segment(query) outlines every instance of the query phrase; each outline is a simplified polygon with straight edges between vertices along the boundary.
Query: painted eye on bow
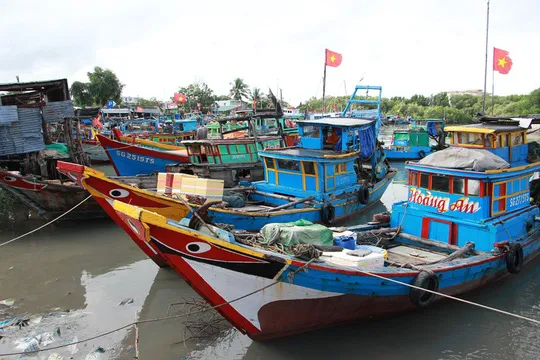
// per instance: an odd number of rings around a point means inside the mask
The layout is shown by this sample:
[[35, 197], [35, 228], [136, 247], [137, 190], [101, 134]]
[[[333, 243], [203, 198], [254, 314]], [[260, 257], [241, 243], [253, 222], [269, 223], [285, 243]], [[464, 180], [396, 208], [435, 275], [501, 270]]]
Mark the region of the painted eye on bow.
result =
[[114, 198], [124, 198], [130, 195], [129, 191], [122, 189], [114, 189], [109, 192], [109, 195]]
[[3, 179], [4, 181], [9, 182], [13, 182], [17, 181], [17, 178], [10, 176], [5, 176]]
[[194, 242], [187, 244], [186, 249], [191, 253], [197, 254], [206, 252], [210, 250], [211, 246], [209, 244], [202, 242]]

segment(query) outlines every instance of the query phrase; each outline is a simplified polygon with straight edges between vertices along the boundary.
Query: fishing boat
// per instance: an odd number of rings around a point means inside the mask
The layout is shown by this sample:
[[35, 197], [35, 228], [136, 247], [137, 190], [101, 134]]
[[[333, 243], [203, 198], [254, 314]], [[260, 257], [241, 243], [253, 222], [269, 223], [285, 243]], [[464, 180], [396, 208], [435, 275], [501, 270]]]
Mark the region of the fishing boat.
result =
[[[46, 220], [50, 220], [71, 210], [63, 219], [74, 219], [99, 218], [107, 215], [93, 199], [80, 203], [90, 195], [72, 182], [63, 182], [55, 168], [58, 159], [89, 165], [88, 160], [79, 142], [75, 141], [77, 121], [69, 94], [69, 88], [66, 78], [46, 81], [6, 84], [0, 84], [0, 91], [10, 92], [0, 96], [0, 163], [0, 188], [27, 208]], [[51, 139], [61, 139], [66, 144], [54, 143]]]
[[[408, 129], [398, 129], [394, 130], [392, 140], [390, 146], [385, 149], [386, 157], [390, 160], [412, 160], [421, 159], [430, 154], [436, 149], [444, 148], [445, 135], [443, 129], [445, 123], [441, 120], [434, 120], [426, 121], [425, 125], [417, 125], [414, 119]], [[432, 139], [436, 142], [437, 146], [431, 146], [430, 141]]]
[[[305, 219], [313, 222], [331, 224], [337, 223], [364, 210], [380, 199], [396, 173], [387, 163], [381, 149], [376, 144], [377, 119], [345, 118], [326, 118], [322, 119], [298, 121], [301, 146], [289, 148], [267, 148], [259, 152], [264, 168], [264, 180], [246, 183], [244, 205], [238, 207], [224, 206], [204, 206], [199, 203], [189, 203], [196, 209], [203, 209], [214, 223], [234, 224], [235, 228], [250, 231], [259, 230], [269, 222], [284, 222]], [[171, 201], [179, 206], [184, 206], [182, 201], [171, 198], [164, 201], [163, 196], [141, 189], [130, 188], [128, 184], [117, 181], [114, 185], [127, 194], [149, 198], [158, 203], [164, 203], [164, 208], [171, 206]], [[81, 172], [103, 184], [104, 175], [94, 172], [81, 168], [66, 170], [72, 172], [72, 178], [82, 178]], [[354, 94], [351, 99], [364, 105], [380, 106], [380, 100], [354, 100]], [[100, 196], [110, 198], [110, 188], [105, 186], [100, 192]], [[68, 166], [60, 162], [59, 167], [61, 171]], [[372, 90], [383, 91], [380, 87], [371, 86]], [[126, 196], [119, 201], [132, 201]], [[84, 182], [79, 181], [83, 187], [88, 185]], [[366, 89], [362, 85], [357, 89]]]
[[117, 174], [121, 176], [130, 176], [150, 174], [156, 172], [165, 172], [167, 165], [189, 162], [189, 158], [186, 149], [178, 146], [159, 143], [149, 140], [139, 139], [136, 137], [126, 137], [117, 129], [112, 129], [115, 136], [126, 141], [125, 142], [110, 138], [100, 134], [96, 134], [100, 144], [106, 152], [109, 159]]
[[[530, 201], [529, 177], [540, 170], [540, 162], [529, 157], [525, 129], [512, 121], [447, 128], [453, 139], [450, 148], [434, 153], [419, 161], [408, 163], [409, 181], [409, 199], [393, 205], [389, 227], [373, 224], [350, 227], [357, 235], [354, 250], [318, 244], [297, 244], [288, 249], [272, 247], [270, 243], [248, 241], [241, 233], [226, 231], [211, 224], [199, 222], [196, 227], [188, 220], [176, 221], [150, 211], [118, 201], [111, 201], [111, 206], [132, 236], [148, 244], [158, 253], [212, 306], [240, 331], [255, 340], [277, 338], [337, 325], [356, 322], [428, 306], [448, 295], [456, 296], [523, 270], [524, 265], [539, 254], [539, 207]], [[311, 251], [300, 251], [299, 245], [310, 247]]]

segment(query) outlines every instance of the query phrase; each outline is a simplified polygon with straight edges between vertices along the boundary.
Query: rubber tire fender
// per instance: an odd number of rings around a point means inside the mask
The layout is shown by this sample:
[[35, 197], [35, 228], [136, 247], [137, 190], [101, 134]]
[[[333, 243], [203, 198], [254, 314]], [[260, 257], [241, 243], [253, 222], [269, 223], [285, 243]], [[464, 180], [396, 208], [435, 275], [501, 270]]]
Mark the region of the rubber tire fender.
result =
[[426, 156], [426, 152], [424, 150], [420, 150], [418, 153], [418, 155], [420, 158], [421, 159], [422, 159]]
[[369, 203], [369, 199], [370, 195], [369, 190], [366, 186], [362, 186], [358, 191], [357, 193], [359, 202], [364, 205]]
[[520, 273], [523, 267], [524, 261], [523, 249], [520, 243], [513, 242], [509, 244], [509, 249], [506, 255], [506, 266], [509, 273], [516, 274]]
[[[439, 279], [437, 275], [433, 273], [423, 270], [417, 276], [413, 281], [413, 285], [421, 288], [433, 291], [438, 291], [439, 287]], [[424, 307], [430, 304], [436, 295], [432, 293], [426, 292], [415, 288], [411, 288], [409, 295], [411, 302], [418, 307]]]
[[321, 210], [321, 218], [323, 223], [326, 224], [330, 225], [334, 223], [335, 219], [335, 208], [331, 203], [327, 202], [325, 202], [322, 207]]

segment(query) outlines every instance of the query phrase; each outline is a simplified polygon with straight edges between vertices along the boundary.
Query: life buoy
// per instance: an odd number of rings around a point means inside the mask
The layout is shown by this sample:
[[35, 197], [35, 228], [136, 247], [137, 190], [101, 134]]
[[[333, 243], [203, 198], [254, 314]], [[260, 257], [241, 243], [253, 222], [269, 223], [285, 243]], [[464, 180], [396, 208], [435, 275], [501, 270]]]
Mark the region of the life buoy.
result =
[[[423, 270], [418, 275], [415, 279], [413, 283], [414, 286], [433, 291], [438, 291], [439, 285], [439, 279], [437, 275], [431, 272]], [[416, 288], [411, 288], [410, 293], [410, 299], [412, 303], [419, 307], [424, 307], [430, 304], [433, 299], [435, 298], [435, 294], [428, 292], [423, 291]]]
[[418, 153], [419, 158], [421, 158], [421, 159], [425, 157], [426, 156], [426, 152], [424, 150], [420, 150]]
[[506, 265], [508, 272], [513, 274], [517, 274], [522, 270], [524, 258], [523, 254], [523, 250], [522, 245], [516, 242], [509, 243], [508, 250], [506, 256]]
[[357, 193], [358, 195], [358, 199], [361, 204], [368, 204], [370, 193], [369, 195], [369, 190], [366, 186], [362, 186], [358, 191]]
[[322, 207], [321, 210], [321, 216], [323, 223], [328, 224], [333, 224], [335, 219], [335, 210], [334, 206], [330, 203], [329, 202], [325, 202]]

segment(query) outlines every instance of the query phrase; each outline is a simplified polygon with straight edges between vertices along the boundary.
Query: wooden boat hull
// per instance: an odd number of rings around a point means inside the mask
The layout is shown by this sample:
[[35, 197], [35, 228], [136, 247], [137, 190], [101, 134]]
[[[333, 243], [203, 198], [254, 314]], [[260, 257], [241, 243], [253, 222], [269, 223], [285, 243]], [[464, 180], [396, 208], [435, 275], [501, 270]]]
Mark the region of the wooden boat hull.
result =
[[97, 135], [99, 142], [104, 149], [118, 176], [133, 176], [141, 174], [151, 174], [157, 172], [165, 172], [167, 165], [182, 163], [188, 163], [189, 161], [187, 154], [180, 154], [172, 152], [162, 151], [131, 144], [129, 144], [113, 140], [101, 135]]
[[[159, 197], [146, 191], [106, 178], [102, 172], [76, 164], [62, 162], [58, 162], [58, 171], [62, 173], [78, 183], [82, 188], [86, 189], [101, 208], [121, 227], [129, 234], [132, 234], [125, 223], [118, 217], [112, 206], [112, 201], [116, 199], [126, 201], [162, 214], [170, 218], [178, 220], [182, 219], [187, 214], [188, 210], [185, 206], [166, 197]], [[141, 250], [159, 266], [163, 267], [167, 266], [167, 261], [145, 242], [141, 242], [138, 237], [132, 237], [132, 239]]]
[[[42, 217], [47, 220], [51, 220], [71, 209], [90, 195], [85, 189], [77, 186], [70, 186], [48, 181], [31, 180], [16, 174], [0, 170], [0, 186], [24, 204], [28, 208], [35, 211]], [[88, 200], [61, 219], [83, 219], [104, 218], [108, 217], [101, 207], [92, 198]]]
[[[156, 251], [164, 256], [177, 273], [183, 278], [204, 298], [237, 328], [255, 340], [263, 340], [296, 334], [321, 328], [356, 322], [416, 309], [409, 296], [410, 288], [389, 280], [412, 284], [419, 271], [396, 267], [347, 268], [319, 263], [308, 264], [302, 260], [245, 246], [232, 241], [214, 237], [176, 224], [163, 217], [116, 201], [113, 206], [119, 217], [125, 222], [132, 224], [127, 228], [133, 232], [132, 236], [139, 236], [150, 243]], [[505, 254], [484, 253], [446, 263], [423, 266], [435, 273], [439, 279], [439, 291], [444, 294], [458, 295], [507, 276]], [[539, 230], [537, 225], [521, 243], [523, 247], [525, 261], [531, 261], [540, 251]], [[375, 278], [369, 274], [375, 274], [382, 278]], [[246, 294], [250, 295], [234, 302]], [[147, 229], [146, 233], [139, 229]]]
[[[102, 172], [68, 163], [58, 162], [59, 171], [69, 176], [92, 193], [96, 197], [107, 198], [132, 204], [175, 220], [180, 220], [179, 214], [187, 214], [184, 204], [178, 200], [141, 189], [136, 188], [111, 178], [107, 178]], [[232, 209], [211, 207], [208, 211], [208, 215], [214, 223], [234, 224], [235, 229], [258, 231], [268, 223], [290, 222], [303, 219], [315, 222], [323, 222], [322, 215], [322, 204], [311, 207], [286, 209], [272, 212], [248, 212]], [[364, 210], [370, 205], [380, 200], [396, 173], [396, 171], [390, 172], [370, 190], [370, 199], [368, 204], [362, 204], [354, 194], [332, 202], [335, 209], [335, 222], [337, 223]], [[120, 198], [109, 195], [115, 189], [122, 189], [127, 196]], [[196, 209], [201, 205], [191, 204]], [[82, 177], [86, 181], [79, 181]], [[283, 200], [284, 204], [289, 201]]]

